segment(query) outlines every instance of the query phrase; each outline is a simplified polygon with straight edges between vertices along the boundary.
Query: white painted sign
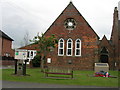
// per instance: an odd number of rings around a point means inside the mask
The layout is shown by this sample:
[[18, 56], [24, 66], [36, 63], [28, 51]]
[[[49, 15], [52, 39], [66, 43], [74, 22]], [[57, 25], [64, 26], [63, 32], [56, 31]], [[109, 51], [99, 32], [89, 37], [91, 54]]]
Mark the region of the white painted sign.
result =
[[16, 49], [15, 52], [15, 59], [26, 60], [27, 58], [27, 50], [23, 49]]

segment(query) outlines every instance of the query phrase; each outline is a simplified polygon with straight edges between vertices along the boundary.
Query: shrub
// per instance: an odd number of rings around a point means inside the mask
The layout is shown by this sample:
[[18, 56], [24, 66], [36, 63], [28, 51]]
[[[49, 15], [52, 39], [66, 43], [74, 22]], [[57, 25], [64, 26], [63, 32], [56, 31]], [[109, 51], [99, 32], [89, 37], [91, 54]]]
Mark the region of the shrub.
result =
[[33, 68], [34, 67], [40, 67], [40, 58], [41, 56], [40, 55], [36, 55], [32, 61]]

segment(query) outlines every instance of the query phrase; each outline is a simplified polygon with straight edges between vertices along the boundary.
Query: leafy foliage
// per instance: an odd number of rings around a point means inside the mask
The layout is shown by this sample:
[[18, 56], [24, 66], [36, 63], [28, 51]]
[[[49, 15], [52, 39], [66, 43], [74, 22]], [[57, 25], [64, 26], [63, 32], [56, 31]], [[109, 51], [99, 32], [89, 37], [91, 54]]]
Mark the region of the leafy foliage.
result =
[[36, 55], [32, 61], [33, 68], [34, 67], [40, 67], [40, 55]]
[[38, 47], [39, 51], [37, 52], [42, 53], [46, 51], [50, 51], [51, 48], [55, 48], [57, 41], [58, 43], [57, 39], [56, 39], [54, 34], [48, 37], [45, 37], [43, 33], [41, 36], [38, 35], [33, 38], [33, 40], [30, 40], [36, 44], [38, 44], [40, 46]]
[[40, 50], [38, 52], [41, 56], [41, 71], [43, 71], [44, 65], [46, 62], [45, 58], [46, 58], [47, 53], [52, 49], [55, 48], [57, 42], [58, 42], [55, 36], [56, 35], [46, 36], [48, 37], [44, 36], [44, 35], [43, 33], [40, 37], [39, 34], [32, 39], [34, 40], [30, 40], [36, 44], [38, 44], [38, 48]]

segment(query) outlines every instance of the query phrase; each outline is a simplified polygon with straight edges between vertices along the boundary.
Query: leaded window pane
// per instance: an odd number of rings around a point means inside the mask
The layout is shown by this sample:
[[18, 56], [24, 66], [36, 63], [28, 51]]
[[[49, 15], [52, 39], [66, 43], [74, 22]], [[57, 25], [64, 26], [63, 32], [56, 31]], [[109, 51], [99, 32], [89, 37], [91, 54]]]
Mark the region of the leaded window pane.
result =
[[58, 55], [60, 55], [60, 56], [64, 55], [64, 39], [61, 38], [58, 43]]
[[80, 43], [77, 43], [76, 48], [80, 48]]
[[61, 54], [63, 54], [63, 49], [59, 49], [59, 54], [63, 55]]
[[80, 55], [80, 50], [78, 49], [76, 49], [76, 55]]
[[69, 55], [73, 54], [70, 52], [73, 50], [69, 49], [68, 50], [68, 55]]
[[71, 43], [73, 41], [69, 40], [67, 41]]
[[60, 43], [60, 48], [63, 48], [63, 43]]
[[62, 38], [60, 41], [61, 42], [63, 42]]
[[68, 43], [68, 48], [71, 48], [71, 43]]
[[76, 47], [75, 45], [75, 55], [77, 56], [81, 56], [81, 40], [79, 39], [77, 39], [75, 43]]
[[77, 40], [78, 44], [80, 41], [81, 40]]

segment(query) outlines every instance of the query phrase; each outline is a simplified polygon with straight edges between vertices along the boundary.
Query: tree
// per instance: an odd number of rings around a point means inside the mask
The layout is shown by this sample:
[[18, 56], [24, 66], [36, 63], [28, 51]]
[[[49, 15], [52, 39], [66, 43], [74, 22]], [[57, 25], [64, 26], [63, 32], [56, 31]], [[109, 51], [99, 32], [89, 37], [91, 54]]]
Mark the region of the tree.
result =
[[40, 55], [36, 55], [32, 61], [33, 68], [34, 67], [40, 67]]
[[29, 33], [27, 30], [24, 36], [22, 41], [20, 42], [21, 46], [26, 46], [30, 44], [30, 40]]
[[45, 37], [43, 33], [40, 37], [39, 35], [39, 34], [32, 39], [34, 40], [30, 40], [36, 44], [38, 44], [38, 47], [37, 48], [39, 49], [38, 53], [40, 54], [41, 58], [41, 66], [40, 64], [41, 68], [41, 72], [43, 72], [44, 68], [44, 64], [46, 63], [46, 58], [45, 60], [47, 53], [52, 49], [50, 48], [55, 48], [57, 41], [56, 37], [54, 35], [48, 36], [50, 37]]
[[25, 46], [30, 44], [29, 40], [30, 40], [29, 36], [29, 32], [27, 30], [26, 32], [23, 39], [24, 40], [24, 44]]

